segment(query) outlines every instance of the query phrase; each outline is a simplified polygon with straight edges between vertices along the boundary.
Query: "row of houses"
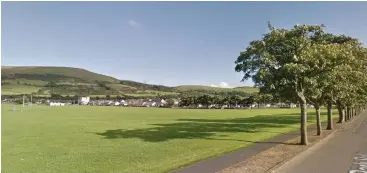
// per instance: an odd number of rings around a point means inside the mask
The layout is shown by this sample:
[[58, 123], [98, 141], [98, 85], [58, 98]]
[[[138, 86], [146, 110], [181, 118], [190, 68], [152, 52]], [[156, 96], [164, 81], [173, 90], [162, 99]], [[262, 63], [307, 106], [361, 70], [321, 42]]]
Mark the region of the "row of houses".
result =
[[[83, 98], [85, 99], [79, 99], [78, 103], [81, 105], [85, 105], [104, 106], [122, 106], [141, 107], [163, 107], [167, 105], [168, 103], [166, 100], [162, 99], [139, 99], [119, 100], [91, 100], [87, 98]], [[174, 100], [174, 105], [178, 105], [178, 100]]]
[[[104, 106], [119, 106], [142, 107], [164, 107], [168, 105], [167, 100], [161, 99], [139, 99], [117, 100], [91, 100], [90, 97], [81, 97], [77, 100], [64, 101], [56, 100], [33, 100], [34, 103], [39, 103], [40, 104], [45, 103], [50, 106], [63, 106], [71, 104], [87, 105]], [[244, 109], [261, 108], [296, 108], [300, 106], [297, 104], [276, 103], [278, 104], [258, 104], [246, 105], [244, 108], [244, 105], [207, 105], [205, 106], [200, 104], [196, 105], [192, 105], [186, 108], [198, 108], [223, 109], [232, 108], [236, 109], [240, 108]], [[179, 99], [173, 99], [175, 106], [179, 106]], [[2, 102], [11, 102], [11, 99], [3, 99]], [[307, 106], [310, 108], [313, 108], [312, 104]]]

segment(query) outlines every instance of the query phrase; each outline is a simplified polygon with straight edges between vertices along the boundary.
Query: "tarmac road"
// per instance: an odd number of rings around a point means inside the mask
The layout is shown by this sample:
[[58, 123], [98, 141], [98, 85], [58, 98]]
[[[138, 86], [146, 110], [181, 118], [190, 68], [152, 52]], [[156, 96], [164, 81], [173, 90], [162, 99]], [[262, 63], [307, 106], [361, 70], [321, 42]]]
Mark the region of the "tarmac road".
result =
[[272, 172], [275, 173], [367, 173], [367, 116], [366, 113], [357, 117], [350, 123], [343, 126], [340, 130], [333, 134], [329, 138], [310, 148], [297, 156], [277, 169]]

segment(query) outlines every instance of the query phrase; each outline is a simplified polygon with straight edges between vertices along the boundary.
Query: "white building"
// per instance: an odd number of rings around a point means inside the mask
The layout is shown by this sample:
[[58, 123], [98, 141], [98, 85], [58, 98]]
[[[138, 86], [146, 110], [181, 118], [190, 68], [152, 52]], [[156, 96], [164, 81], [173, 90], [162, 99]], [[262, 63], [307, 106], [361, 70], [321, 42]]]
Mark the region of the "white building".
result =
[[121, 102], [121, 105], [128, 106], [128, 104], [125, 100], [121, 100], [120, 104]]
[[174, 103], [174, 105], [178, 105], [179, 103], [179, 101], [175, 100]]
[[65, 106], [65, 103], [54, 102], [50, 102], [49, 105], [50, 106]]
[[87, 105], [90, 101], [90, 97], [81, 97], [78, 99], [78, 103], [80, 104]]
[[297, 104], [295, 104], [291, 103], [290, 106], [290, 108], [297, 108]]

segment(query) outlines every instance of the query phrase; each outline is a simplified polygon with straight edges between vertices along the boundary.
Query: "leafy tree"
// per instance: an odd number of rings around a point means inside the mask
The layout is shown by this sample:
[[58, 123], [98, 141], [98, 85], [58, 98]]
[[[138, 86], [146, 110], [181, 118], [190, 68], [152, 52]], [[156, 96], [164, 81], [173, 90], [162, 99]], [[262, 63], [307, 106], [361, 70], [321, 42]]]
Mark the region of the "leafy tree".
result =
[[244, 98], [245, 105], [252, 109], [252, 106], [255, 102], [255, 96], [251, 96], [249, 97], [245, 99]]
[[110, 100], [111, 98], [111, 96], [110, 95], [106, 95], [106, 100]]
[[232, 108], [237, 106], [237, 105], [240, 101], [240, 97], [235, 95], [234, 96], [230, 96], [228, 99], [230, 107]]
[[52, 93], [51, 95], [51, 99], [58, 100], [62, 100], [63, 98], [60, 94], [56, 94]]
[[240, 105], [242, 107], [247, 107], [247, 98], [241, 98], [238, 103], [238, 105]]
[[185, 107], [189, 106], [193, 104], [191, 100], [192, 100], [191, 97], [187, 96], [188, 95], [184, 95], [179, 99], [181, 99], [180, 102], [180, 106]]
[[[256, 85], [260, 87], [260, 94], [272, 94], [278, 100], [301, 103], [301, 144], [307, 145], [307, 138], [306, 123], [307, 117], [306, 104], [310, 103], [315, 106], [318, 131], [319, 136], [321, 133], [320, 110], [320, 105], [327, 105], [328, 111], [328, 125], [327, 129], [332, 129], [332, 104], [336, 103], [339, 114], [339, 122], [350, 119], [355, 115], [356, 107], [362, 104], [366, 101], [367, 57], [367, 52], [358, 39], [353, 38], [343, 35], [335, 35], [328, 33], [324, 33], [323, 26], [313, 25], [297, 25], [290, 29], [276, 29], [269, 24], [270, 33], [264, 35], [261, 40], [256, 40], [251, 42], [249, 47], [237, 58], [235, 71], [244, 72], [244, 79], [252, 78]], [[259, 104], [261, 100], [260, 95], [255, 99]]]
[[224, 100], [224, 98], [220, 96], [214, 96], [212, 99], [212, 104], [215, 104], [216, 106], [217, 107], [222, 108], [225, 103]]
[[[320, 116], [320, 108], [323, 104], [327, 103], [328, 107], [328, 129], [331, 129], [332, 119], [331, 109], [332, 97], [332, 91], [328, 88], [330, 85], [330, 80], [333, 76], [332, 77], [333, 72], [345, 63], [349, 57], [344, 56], [348, 54], [351, 47], [347, 45], [335, 44], [315, 44], [309, 48], [309, 53], [305, 56], [309, 56], [308, 59], [313, 59], [313, 61], [310, 61], [310, 66], [315, 67], [312, 69], [319, 71], [319, 75], [312, 78], [310, 78], [310, 84], [306, 91], [307, 99], [314, 107], [316, 111], [317, 129], [317, 135], [321, 135], [322, 132]], [[328, 101], [326, 101], [326, 97], [330, 97]]]
[[315, 25], [297, 25], [290, 29], [276, 29], [269, 24], [269, 33], [265, 34], [261, 40], [252, 41], [245, 51], [240, 53], [240, 56], [237, 58], [235, 70], [238, 72], [244, 72], [243, 80], [252, 78], [257, 87], [264, 88], [268, 91], [275, 91], [278, 93], [290, 92], [286, 95], [282, 94], [280, 96], [285, 98], [289, 98], [289, 95], [297, 98], [301, 106], [301, 125], [300, 129], [301, 133], [301, 144], [308, 145], [307, 134], [307, 110], [306, 89], [310, 84], [312, 78], [320, 74], [321, 72], [308, 65], [315, 59], [307, 57], [311, 46], [320, 40], [324, 33], [323, 26]]
[[[331, 107], [333, 103], [336, 103], [338, 109], [339, 115], [339, 119], [338, 123], [344, 123], [344, 112], [345, 104], [343, 100], [345, 99], [350, 91], [348, 91], [349, 88], [345, 85], [350, 82], [344, 80], [350, 77], [344, 76], [348, 74], [350, 69], [354, 69], [353, 61], [361, 58], [361, 56], [355, 54], [355, 51], [360, 52], [357, 50], [361, 48], [361, 44], [359, 40], [348, 36], [342, 35], [334, 35], [329, 33], [325, 35], [324, 40], [326, 44], [336, 45], [339, 44], [340, 48], [335, 48], [330, 55], [329, 58], [334, 59], [335, 62], [338, 62], [334, 68], [334, 70], [326, 74], [322, 77], [324, 86], [325, 97], [328, 110], [328, 125], [327, 129], [332, 129], [332, 111]], [[349, 54], [345, 54], [346, 51]]]
[[69, 95], [67, 95], [63, 98], [66, 100], [71, 100], [72, 96], [71, 98]]
[[55, 81], [51, 81], [47, 83], [46, 86], [47, 87], [56, 87], [57, 85]]
[[168, 99], [167, 102], [167, 106], [169, 107], [173, 107], [174, 105], [174, 100], [172, 99]]
[[273, 96], [271, 94], [267, 94], [263, 92], [259, 92], [261, 93], [258, 93], [253, 96], [254, 100], [258, 105], [258, 108], [260, 108], [260, 104], [264, 104], [272, 102]]
[[196, 100], [196, 104], [200, 104], [206, 107], [208, 107], [212, 102], [212, 98], [208, 95], [200, 95], [202, 96], [198, 96]]

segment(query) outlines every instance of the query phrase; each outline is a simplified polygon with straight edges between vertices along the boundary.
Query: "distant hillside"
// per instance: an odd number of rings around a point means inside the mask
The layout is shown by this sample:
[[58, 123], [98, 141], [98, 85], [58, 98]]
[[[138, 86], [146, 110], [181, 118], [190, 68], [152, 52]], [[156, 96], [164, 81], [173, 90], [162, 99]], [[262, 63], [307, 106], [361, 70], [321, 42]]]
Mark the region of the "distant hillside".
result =
[[83, 69], [67, 67], [32, 67], [28, 66], [24, 67], [16, 67], [2, 66], [1, 70], [2, 86], [2, 95], [32, 94], [43, 95], [57, 94], [66, 95], [90, 95], [94, 96], [117, 95], [125, 95], [137, 97], [164, 95], [177, 95], [181, 93], [196, 94], [217, 94], [221, 95], [230, 94], [245, 96], [257, 91], [257, 89], [252, 87], [226, 88], [220, 88], [205, 86], [195, 85], [190, 85], [174, 87], [169, 87], [161, 85], [153, 85], [127, 80], [121, 80], [108, 76], [88, 71]]
[[77, 68], [65, 67], [2, 67], [2, 79], [7, 80], [17, 79], [22, 78], [20, 79], [40, 80], [47, 81], [54, 80], [65, 81], [69, 81], [88, 82], [86, 83], [97, 81], [112, 83], [118, 83], [119, 80], [109, 76], [99, 74], [82, 69]]
[[255, 93], [259, 92], [259, 89], [255, 87], [247, 86], [243, 86], [241, 87], [237, 87], [233, 89], [240, 90], [241, 90], [248, 93]]
[[243, 97], [247, 97], [253, 93], [258, 92], [258, 88], [248, 87], [228, 88], [223, 88], [215, 87], [200, 85], [183, 85], [175, 87], [177, 91], [181, 93], [196, 94], [201, 94], [220, 95], [224, 96], [227, 95], [235, 95]]
[[198, 90], [203, 90], [219, 92], [230, 92], [234, 91], [250, 93], [258, 92], [258, 88], [256, 88], [248, 86], [233, 88], [225, 88], [215, 87], [200, 85], [180, 85], [182, 86], [178, 86], [175, 88], [179, 91], [183, 91]]

